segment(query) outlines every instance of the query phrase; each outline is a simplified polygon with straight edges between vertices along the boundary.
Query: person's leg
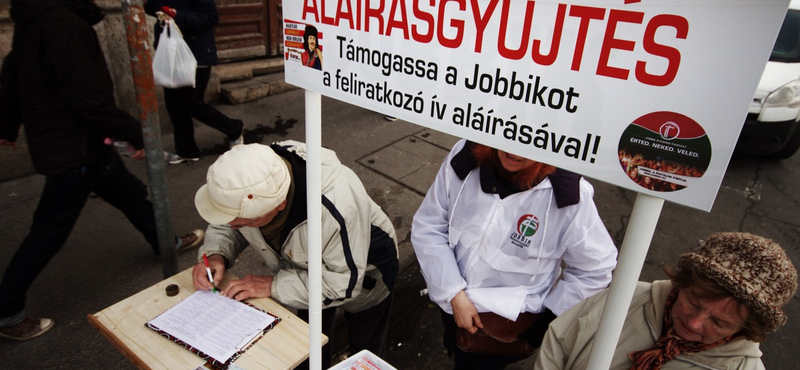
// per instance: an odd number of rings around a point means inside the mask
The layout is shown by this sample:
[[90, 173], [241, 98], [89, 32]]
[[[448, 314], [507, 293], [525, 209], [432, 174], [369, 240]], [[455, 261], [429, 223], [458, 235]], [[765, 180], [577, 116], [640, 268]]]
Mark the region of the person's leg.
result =
[[166, 108], [174, 129], [174, 138], [175, 152], [180, 156], [186, 158], [199, 158], [200, 152], [194, 137], [194, 130], [192, 116], [192, 108], [194, 104], [195, 88], [190, 86], [173, 89], [169, 88], [164, 88], [164, 97]]
[[504, 370], [506, 366], [520, 360], [525, 358], [523, 357], [512, 356], [491, 355], [472, 353], [463, 351], [456, 347], [454, 353], [455, 365], [455, 369], [460, 370]]
[[[323, 334], [328, 337], [328, 343], [323, 346], [321, 352], [321, 369], [327, 369], [330, 367], [334, 353], [334, 347], [333, 342], [335, 339], [335, 326], [336, 308], [331, 308], [327, 309], [323, 309], [321, 313], [322, 329]], [[297, 316], [306, 322], [309, 321], [309, 310], [297, 310]], [[296, 367], [296, 370], [309, 370], [309, 361], [307, 360]]]
[[387, 344], [388, 326], [393, 293], [389, 293], [391, 294], [382, 302], [366, 310], [356, 313], [351, 313], [345, 312], [345, 319], [347, 323], [350, 349], [350, 353], [354, 354], [364, 349], [368, 350], [380, 357], [384, 356], [384, 352]]
[[[63, 246], [76, 222], [88, 198], [91, 180], [87, 178], [87, 171], [76, 170], [56, 176], [48, 176], [38, 205], [33, 217], [33, 221], [30, 231], [12, 258], [0, 283], [0, 326], [13, 325], [25, 318], [24, 311], [26, 294], [33, 282], [49, 261]], [[9, 322], [1, 322], [4, 318]]]
[[236, 140], [241, 136], [243, 128], [243, 122], [237, 119], [233, 119], [227, 116], [209, 104], [205, 103], [205, 92], [210, 78], [211, 70], [211, 66], [198, 66], [196, 73], [196, 81], [193, 98], [190, 108], [191, 116], [201, 122], [225, 134], [229, 140]]
[[120, 210], [151, 246], [154, 253], [159, 256], [159, 244], [153, 204], [148, 200], [148, 190], [141, 180], [129, 172], [122, 161], [118, 156], [113, 156], [109, 161], [102, 176], [91, 190], [106, 202]]

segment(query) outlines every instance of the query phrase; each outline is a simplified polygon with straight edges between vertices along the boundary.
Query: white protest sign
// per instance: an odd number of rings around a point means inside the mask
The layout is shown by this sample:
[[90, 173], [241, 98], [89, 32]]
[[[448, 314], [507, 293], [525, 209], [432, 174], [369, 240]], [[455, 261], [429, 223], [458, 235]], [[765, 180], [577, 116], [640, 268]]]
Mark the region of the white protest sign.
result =
[[287, 82], [318, 93], [413, 122], [417, 124], [531, 158], [645, 194], [708, 211], [713, 204], [756, 87], [788, 7], [789, 0], [600, 0], [566, 1], [538, 0], [306, 0], [284, 2], [285, 66]]

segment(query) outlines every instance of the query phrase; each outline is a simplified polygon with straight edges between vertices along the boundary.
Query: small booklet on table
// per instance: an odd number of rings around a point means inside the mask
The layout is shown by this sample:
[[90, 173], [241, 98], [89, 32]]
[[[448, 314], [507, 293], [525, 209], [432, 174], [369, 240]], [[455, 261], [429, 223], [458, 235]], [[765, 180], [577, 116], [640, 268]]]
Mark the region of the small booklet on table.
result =
[[154, 330], [163, 336], [181, 345], [206, 360], [215, 367], [225, 368], [279, 322], [279, 318], [249, 304], [237, 301], [209, 291], [197, 291], [160, 315], [146, 323], [147, 327]]

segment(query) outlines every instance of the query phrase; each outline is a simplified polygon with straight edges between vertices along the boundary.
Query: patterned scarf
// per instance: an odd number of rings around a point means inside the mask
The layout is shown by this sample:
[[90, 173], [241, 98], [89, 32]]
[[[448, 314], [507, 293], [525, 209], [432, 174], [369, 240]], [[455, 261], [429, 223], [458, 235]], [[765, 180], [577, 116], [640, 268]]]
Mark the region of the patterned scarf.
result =
[[656, 342], [652, 348], [646, 350], [636, 351], [629, 354], [630, 358], [634, 363], [629, 370], [659, 370], [663, 364], [683, 353], [696, 353], [728, 343], [736, 336], [736, 334], [723, 338], [716, 342], [709, 344], [684, 340], [676, 335], [671, 316], [671, 311], [674, 303], [678, 296], [678, 290], [674, 289], [668, 296], [665, 304], [664, 323], [662, 331], [662, 335]]
[[315, 51], [308, 51], [309, 56], [307, 61], [305, 65], [308, 67], [313, 67], [317, 57], [317, 55]]

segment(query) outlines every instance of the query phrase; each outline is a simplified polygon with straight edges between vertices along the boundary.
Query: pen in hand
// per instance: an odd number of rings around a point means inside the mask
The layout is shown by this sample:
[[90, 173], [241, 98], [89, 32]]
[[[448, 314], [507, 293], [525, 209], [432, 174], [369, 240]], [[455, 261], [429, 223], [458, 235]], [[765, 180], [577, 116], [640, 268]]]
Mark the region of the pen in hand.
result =
[[212, 284], [212, 292], [216, 294], [216, 287], [215, 287], [213, 278], [208, 258], [206, 254], [204, 252], [203, 257], [203, 258], [210, 283]]

